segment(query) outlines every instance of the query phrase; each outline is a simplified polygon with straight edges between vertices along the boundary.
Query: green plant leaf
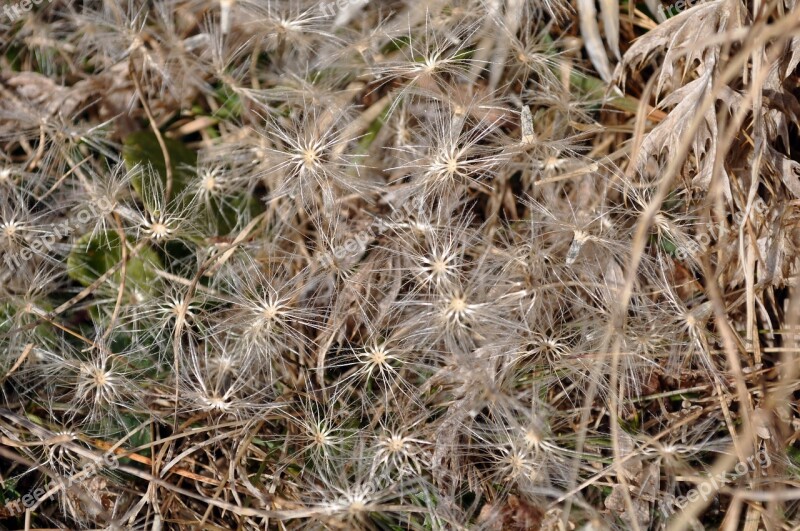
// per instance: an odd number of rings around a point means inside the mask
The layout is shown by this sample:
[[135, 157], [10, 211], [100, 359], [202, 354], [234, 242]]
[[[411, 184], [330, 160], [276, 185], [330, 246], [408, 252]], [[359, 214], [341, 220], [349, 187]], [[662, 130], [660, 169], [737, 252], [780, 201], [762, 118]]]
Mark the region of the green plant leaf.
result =
[[[75, 245], [67, 260], [68, 272], [69, 276], [84, 285], [88, 286], [122, 259], [122, 254], [119, 235], [115, 232], [110, 231], [105, 233], [85, 234]], [[161, 265], [158, 255], [151, 249], [145, 248], [139, 252], [137, 256], [129, 257], [126, 269], [126, 285], [128, 289], [136, 289], [146, 291], [152, 291], [159, 277], [155, 272]], [[111, 276], [118, 283], [121, 278], [121, 269]]]
[[219, 108], [214, 112], [212, 116], [222, 119], [235, 119], [241, 117], [244, 108], [240, 98], [235, 92], [226, 85], [222, 84], [215, 92], [216, 99], [221, 103]]
[[[162, 150], [155, 134], [151, 130], [133, 132], [125, 138], [123, 148], [123, 158], [128, 171], [133, 171], [137, 166], [144, 167], [150, 166], [166, 186], [167, 178], [166, 165]], [[164, 141], [170, 160], [170, 165], [173, 174], [172, 197], [177, 197], [186, 187], [189, 180], [194, 173], [197, 163], [197, 154], [175, 139], [164, 137]], [[143, 187], [144, 181], [143, 176], [146, 172], [142, 171], [137, 173], [132, 179], [133, 186], [140, 198], [144, 199]], [[146, 205], [149, 209], [151, 205]]]

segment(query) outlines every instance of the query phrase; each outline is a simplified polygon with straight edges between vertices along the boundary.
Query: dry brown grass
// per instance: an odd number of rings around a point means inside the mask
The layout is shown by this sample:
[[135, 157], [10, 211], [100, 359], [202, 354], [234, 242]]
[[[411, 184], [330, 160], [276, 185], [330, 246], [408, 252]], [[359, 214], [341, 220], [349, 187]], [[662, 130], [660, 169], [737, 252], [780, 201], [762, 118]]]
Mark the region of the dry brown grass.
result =
[[788, 530], [800, 527], [798, 372], [800, 207], [800, 14], [793, 1], [709, 0], [665, 19], [654, 0], [635, 5], [607, 0], [485, 0], [373, 1], [326, 8], [307, 0], [187, 0], [54, 2], [0, 20], [0, 245], [0, 503], [0, 525], [15, 529], [703, 529]]

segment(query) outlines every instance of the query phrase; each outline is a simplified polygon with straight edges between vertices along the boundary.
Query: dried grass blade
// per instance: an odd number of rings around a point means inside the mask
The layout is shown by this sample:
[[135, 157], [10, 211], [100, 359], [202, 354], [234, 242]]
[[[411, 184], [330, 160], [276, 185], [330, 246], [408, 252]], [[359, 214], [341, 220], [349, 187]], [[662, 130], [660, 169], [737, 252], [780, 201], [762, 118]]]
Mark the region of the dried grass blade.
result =
[[580, 28], [584, 41], [587, 52], [591, 61], [604, 81], [610, 84], [612, 77], [612, 68], [602, 41], [599, 28], [596, 8], [593, 0], [578, 0], [578, 9], [580, 17]]

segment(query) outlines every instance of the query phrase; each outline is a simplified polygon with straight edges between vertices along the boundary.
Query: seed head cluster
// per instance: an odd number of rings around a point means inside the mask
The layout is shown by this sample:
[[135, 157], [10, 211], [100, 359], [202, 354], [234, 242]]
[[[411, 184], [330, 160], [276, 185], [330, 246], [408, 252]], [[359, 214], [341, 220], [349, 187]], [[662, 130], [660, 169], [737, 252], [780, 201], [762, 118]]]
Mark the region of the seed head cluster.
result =
[[[669, 20], [602, 2], [605, 45], [585, 2], [554, 0], [372, 0], [336, 8], [307, 0], [55, 0], [35, 7], [17, 22], [0, 21], [0, 424], [0, 501], [46, 486], [47, 495], [26, 515], [9, 517], [27, 528], [126, 529], [422, 530], [631, 529], [737, 528], [740, 514], [780, 530], [798, 518], [797, 471], [796, 343], [790, 333], [800, 314], [796, 285], [800, 240], [796, 173], [798, 51], [776, 54], [796, 30], [794, 2], [765, 5], [752, 17], [740, 1], [700, 3], [698, 24], [736, 41], [730, 46], [688, 37], [683, 13]], [[745, 460], [759, 452], [776, 462], [720, 487], [692, 510], [675, 505], [725, 459]], [[81, 480], [82, 463], [99, 463], [104, 452], [115, 454], [118, 466]], [[772, 29], [741, 40], [747, 20]], [[723, 86], [714, 101], [704, 99], [718, 79]], [[608, 57], [622, 57], [612, 79]], [[73, 476], [70, 488], [57, 488], [57, 479]], [[752, 83], [769, 87], [749, 98]]]

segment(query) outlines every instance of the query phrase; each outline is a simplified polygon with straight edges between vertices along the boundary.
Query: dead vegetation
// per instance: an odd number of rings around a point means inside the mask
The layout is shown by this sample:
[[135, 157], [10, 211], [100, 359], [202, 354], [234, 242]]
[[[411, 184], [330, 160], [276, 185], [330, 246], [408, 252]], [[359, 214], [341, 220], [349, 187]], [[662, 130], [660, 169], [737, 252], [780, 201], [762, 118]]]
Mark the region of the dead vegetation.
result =
[[55, 1], [11, 7], [0, 15], [0, 408], [0, 524], [12, 529], [700, 529], [795, 530], [800, 523], [798, 372], [800, 205], [800, 14], [793, 1], [705, 0], [667, 19], [656, 1], [446, 0], [318, 3], [302, 0]]

